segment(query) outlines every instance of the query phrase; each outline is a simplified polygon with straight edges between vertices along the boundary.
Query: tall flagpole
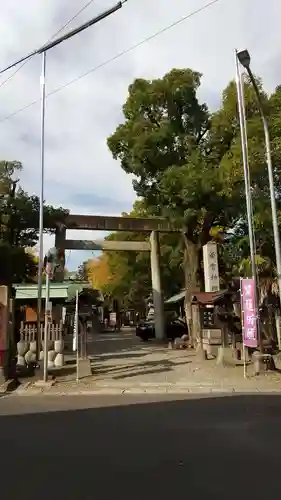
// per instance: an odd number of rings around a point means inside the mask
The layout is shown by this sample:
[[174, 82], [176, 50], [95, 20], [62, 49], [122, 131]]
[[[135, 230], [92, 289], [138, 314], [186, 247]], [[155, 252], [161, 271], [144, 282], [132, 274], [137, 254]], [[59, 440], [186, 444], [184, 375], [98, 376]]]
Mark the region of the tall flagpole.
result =
[[46, 267], [46, 286], [45, 291], [46, 289], [45, 296], [45, 312], [44, 333], [44, 337], [43, 350], [44, 354], [43, 359], [43, 378], [44, 382], [48, 382], [48, 354], [50, 335], [50, 313], [51, 315], [50, 306], [50, 282], [52, 274], [52, 265], [47, 262]]
[[41, 321], [42, 299], [42, 285], [43, 263], [43, 235], [44, 223], [43, 219], [44, 213], [44, 187], [45, 165], [45, 116], [46, 94], [45, 80], [46, 70], [46, 52], [42, 52], [42, 63], [41, 86], [41, 157], [40, 180], [39, 212], [39, 249], [38, 272], [37, 318], [37, 333], [36, 352], [37, 364], [39, 360], [41, 338]]
[[252, 270], [253, 279], [256, 279], [255, 247], [255, 244], [252, 215], [252, 201], [250, 185], [250, 178], [248, 158], [247, 137], [246, 127], [245, 108], [243, 94], [242, 79], [236, 52], [235, 50], [236, 74], [236, 81], [238, 104], [239, 117], [241, 137], [241, 141], [242, 155], [244, 175], [245, 191], [246, 202], [247, 216], [249, 239], [250, 249], [250, 254]]
[[260, 352], [263, 352], [263, 348], [261, 336], [261, 332], [259, 318], [259, 300], [258, 285], [256, 263], [256, 258], [255, 239], [253, 225], [253, 215], [252, 200], [250, 180], [250, 175], [248, 157], [246, 122], [244, 97], [241, 73], [239, 65], [239, 61], [237, 56], [237, 52], [235, 49], [236, 82], [239, 116], [241, 138], [241, 142], [243, 166], [244, 173], [245, 191], [247, 215], [248, 231], [249, 236], [250, 254], [252, 273], [252, 277], [254, 281], [255, 291], [255, 307], [257, 319], [257, 323], [259, 342]]

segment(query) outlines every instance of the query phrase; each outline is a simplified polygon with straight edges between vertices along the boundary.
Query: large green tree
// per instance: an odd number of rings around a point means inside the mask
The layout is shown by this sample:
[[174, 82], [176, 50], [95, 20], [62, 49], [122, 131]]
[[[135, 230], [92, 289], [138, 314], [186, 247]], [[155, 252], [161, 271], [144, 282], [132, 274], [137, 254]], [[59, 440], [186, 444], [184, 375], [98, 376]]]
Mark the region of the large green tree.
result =
[[[233, 271], [240, 275], [252, 275], [249, 263], [249, 248], [244, 189], [244, 178], [241, 157], [241, 146], [239, 125], [237, 113], [237, 101], [235, 85], [232, 81], [223, 93], [223, 101], [221, 109], [216, 112], [212, 118], [212, 125], [209, 139], [211, 154], [219, 166], [220, 175], [222, 180], [222, 190], [227, 199], [228, 206], [232, 203], [239, 216], [235, 223], [230, 226], [231, 231], [226, 232], [222, 247], [224, 258], [222, 266], [231, 266]], [[264, 131], [256, 101], [256, 97], [250, 82], [246, 80], [245, 85], [245, 94], [247, 121], [249, 163], [253, 204], [253, 214], [257, 254], [256, 260], [258, 267], [260, 279], [268, 283], [273, 279], [275, 272], [275, 256], [272, 233], [272, 223], [269, 188], [267, 165], [265, 159]], [[280, 167], [281, 135], [281, 93], [279, 88], [269, 97], [265, 94], [259, 81], [260, 90], [270, 125], [272, 149], [272, 155], [277, 207], [278, 213], [280, 218], [281, 200]]]
[[[183, 228], [185, 281], [187, 290], [187, 298], [202, 282], [202, 246], [212, 239], [219, 239], [223, 273], [227, 276], [249, 257], [243, 172], [241, 158], [241, 145], [235, 83], [231, 82], [223, 93], [221, 108], [211, 116], [206, 105], [200, 103], [197, 96], [201, 75], [191, 70], [174, 70], [160, 79], [150, 81], [138, 79], [129, 88], [129, 95], [123, 107], [124, 121], [108, 140], [108, 145], [115, 159], [120, 160], [123, 169], [134, 176], [134, 187], [137, 194], [143, 199], [148, 212], [155, 215], [164, 215], [174, 220]], [[268, 180], [264, 152], [263, 128], [251, 83], [246, 81], [245, 87], [249, 142], [249, 152], [257, 249], [259, 261], [264, 267], [267, 259], [274, 263], [272, 252], [272, 236], [268, 189]], [[280, 126], [281, 92], [279, 87], [269, 100], [259, 84], [271, 124], [273, 159], [279, 210], [280, 190]]]
[[[18, 186], [18, 179], [22, 166], [20, 162], [14, 162], [0, 161], [0, 208], [1, 212], [0, 219], [1, 226], [0, 249], [0, 284], [8, 284], [15, 282], [28, 281], [33, 279], [36, 275], [37, 269], [36, 263], [31, 253], [26, 250], [36, 245], [38, 241], [39, 213], [39, 200], [37, 196], [30, 196]], [[63, 221], [68, 212], [61, 208], [55, 208], [46, 204], [44, 207], [44, 227], [49, 229], [45, 229], [45, 232], [51, 233], [55, 232], [54, 223]]]
[[129, 96], [123, 108], [125, 121], [108, 140], [108, 145], [115, 159], [120, 159], [123, 170], [134, 175], [134, 187], [138, 195], [144, 199], [147, 208], [152, 214], [168, 216], [178, 223], [183, 229], [185, 248], [184, 266], [187, 291], [189, 295], [197, 288], [200, 279], [199, 250], [210, 238], [210, 229], [215, 225], [226, 225], [226, 211], [222, 209], [224, 199], [220, 196], [221, 186], [217, 165], [207, 161], [206, 144], [211, 124], [210, 116], [206, 104], [200, 104], [197, 96], [201, 75], [191, 70], [173, 70], [161, 79], [151, 81], [137, 80], [129, 87]]

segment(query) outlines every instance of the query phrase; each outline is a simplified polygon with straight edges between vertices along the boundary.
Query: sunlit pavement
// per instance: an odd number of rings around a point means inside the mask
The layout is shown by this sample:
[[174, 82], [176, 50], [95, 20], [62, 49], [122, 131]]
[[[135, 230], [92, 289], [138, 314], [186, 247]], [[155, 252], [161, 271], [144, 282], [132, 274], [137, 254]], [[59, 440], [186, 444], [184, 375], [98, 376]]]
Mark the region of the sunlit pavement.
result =
[[[50, 394], [109, 394], [113, 395], [127, 393], [133, 394], [146, 393], [189, 393], [216, 392], [220, 391], [226, 393], [239, 392], [280, 392], [281, 384], [281, 373], [269, 373], [263, 377], [252, 377], [253, 366], [247, 368], [249, 377], [245, 380], [242, 366], [235, 365], [226, 367], [217, 364], [215, 359], [204, 361], [196, 356], [196, 351], [188, 349], [184, 350], [167, 349], [167, 345], [156, 344], [153, 342], [143, 343], [136, 336], [134, 330], [128, 329], [119, 333], [112, 333], [94, 335], [89, 339], [88, 352], [91, 358], [92, 376], [82, 377], [77, 385], [76, 378], [76, 353], [69, 354], [66, 358], [67, 363], [63, 369], [55, 371], [56, 383], [52, 388], [47, 387], [44, 392]], [[33, 386], [32, 378], [26, 386], [26, 380], [22, 380], [22, 384], [16, 392], [22, 395], [33, 395], [42, 393], [42, 389]]]
[[281, 398], [276, 395], [267, 395], [211, 397], [182, 397], [142, 395], [138, 396], [92, 397], [24, 397], [2, 396], [0, 400], [1, 498], [5, 499], [27, 497], [79, 500], [106, 499], [174, 499], [187, 497], [192, 499], [230, 499], [245, 498], [263, 500], [279, 493]]

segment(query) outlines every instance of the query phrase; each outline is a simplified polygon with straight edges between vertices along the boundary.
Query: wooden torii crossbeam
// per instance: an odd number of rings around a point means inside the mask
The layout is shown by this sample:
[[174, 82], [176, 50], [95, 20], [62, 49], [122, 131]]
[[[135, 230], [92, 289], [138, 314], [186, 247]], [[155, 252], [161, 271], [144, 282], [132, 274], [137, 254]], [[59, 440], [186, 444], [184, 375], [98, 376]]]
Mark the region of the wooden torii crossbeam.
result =
[[167, 219], [161, 217], [139, 218], [116, 216], [103, 216], [70, 214], [66, 218], [64, 225], [66, 229], [89, 230], [111, 231], [146, 232], [158, 231], [159, 232], [179, 232], [181, 229], [177, 227]]
[[99, 241], [83, 240], [65, 240], [65, 249], [74, 250], [99, 251], [99, 250], [112, 251], [134, 251], [139, 252], [150, 251], [150, 245], [149, 241], [125, 241], [103, 240]]

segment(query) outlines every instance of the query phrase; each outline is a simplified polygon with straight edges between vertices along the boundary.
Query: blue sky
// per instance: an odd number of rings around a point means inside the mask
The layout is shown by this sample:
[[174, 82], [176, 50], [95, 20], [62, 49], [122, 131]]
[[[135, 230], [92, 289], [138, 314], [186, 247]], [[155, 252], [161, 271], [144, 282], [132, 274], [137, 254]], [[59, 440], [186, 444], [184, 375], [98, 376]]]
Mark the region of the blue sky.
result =
[[[252, 55], [252, 69], [263, 78], [266, 90], [270, 92], [281, 82], [280, 54], [281, 50], [281, 0], [220, 0], [216, 5], [187, 20], [122, 57], [92, 73], [48, 98], [46, 110], [46, 171], [45, 198], [48, 203], [63, 205], [74, 213], [116, 215], [130, 210], [135, 197], [132, 187], [132, 179], [121, 170], [119, 163], [113, 160], [105, 142], [122, 119], [122, 106], [126, 98], [128, 86], [136, 77], [153, 78], [161, 77], [173, 67], [189, 67], [203, 73], [200, 96], [213, 110], [219, 105], [221, 92], [234, 74], [234, 48], [248, 48]], [[207, 0], [129, 0], [122, 9], [98, 25], [49, 52], [47, 58], [47, 94], [117, 54], [205, 4]], [[6, 120], [1, 120], [28, 104], [40, 98], [41, 59], [37, 57], [25, 65], [6, 85], [1, 85], [14, 71], [0, 77], [0, 140], [1, 159], [14, 159], [22, 161], [24, 167], [22, 186], [31, 193], [39, 193], [40, 149], [40, 102]], [[0, 29], [1, 33], [0, 60], [3, 67], [22, 55], [47, 41], [63, 25], [86, 4], [88, 0], [9, 0], [1, 5]], [[73, 28], [115, 3], [115, 0], [94, 0], [67, 29]], [[81, 252], [72, 252], [68, 259], [68, 268], [73, 269], [88, 256]], [[101, 238], [100, 234], [76, 233], [72, 237]], [[45, 240], [46, 249], [54, 243], [48, 236]]]

